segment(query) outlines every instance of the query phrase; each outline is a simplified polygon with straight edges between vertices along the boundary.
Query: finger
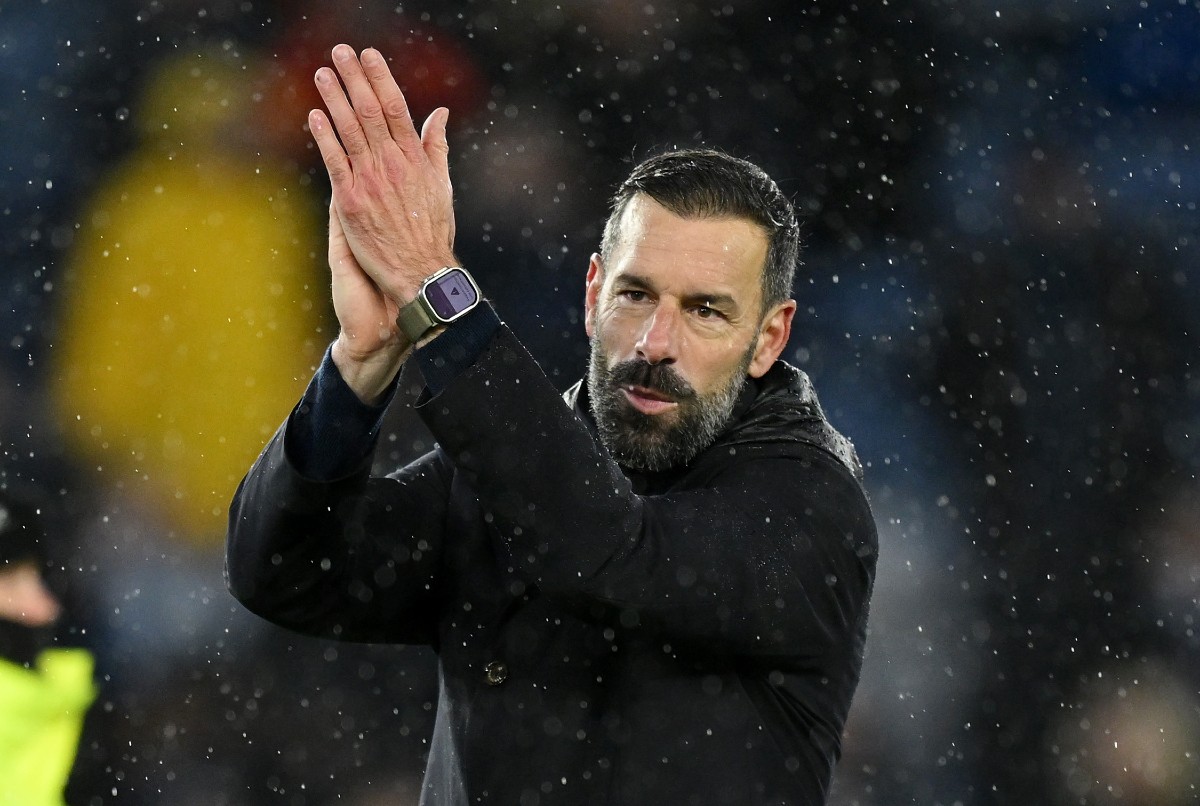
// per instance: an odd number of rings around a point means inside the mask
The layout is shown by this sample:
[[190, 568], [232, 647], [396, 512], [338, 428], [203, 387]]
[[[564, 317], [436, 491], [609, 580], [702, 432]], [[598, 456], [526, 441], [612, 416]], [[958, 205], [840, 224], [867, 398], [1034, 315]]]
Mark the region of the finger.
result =
[[311, 110], [308, 117], [309, 127], [330, 177], [331, 183], [335, 190], [348, 187], [352, 181], [351, 165], [326, 115], [319, 110]]
[[406, 100], [384, 58], [376, 49], [368, 48], [362, 52], [361, 61], [362, 67], [380, 102], [387, 126], [393, 140], [407, 153], [415, 153], [421, 144]]
[[[331, 256], [334, 251], [333, 247], [342, 245], [346, 243], [345, 234], [337, 211], [336, 200], [331, 200], [328, 211], [328, 225], [330, 250]], [[342, 268], [349, 262], [343, 254], [339, 253], [336, 260], [331, 260], [331, 267]]]
[[367, 279], [367, 276], [355, 258], [348, 242], [336, 205], [336, 201], [331, 201], [329, 208], [329, 224], [328, 247], [329, 266], [334, 275], [349, 276]]
[[383, 145], [392, 139], [380, 99], [353, 49], [346, 44], [338, 44], [332, 51], [333, 61], [345, 87], [354, 111], [370, 145], [376, 148]]
[[346, 154], [353, 158], [370, 150], [361, 124], [334, 72], [330, 68], [323, 67], [317, 70], [314, 79], [318, 90], [328, 110], [338, 137], [340, 138]]
[[440, 107], [432, 112], [423, 124], [421, 135], [421, 143], [425, 153], [430, 161], [448, 180], [449, 174], [448, 162], [449, 148], [447, 133], [447, 126], [449, 110], [444, 107]]

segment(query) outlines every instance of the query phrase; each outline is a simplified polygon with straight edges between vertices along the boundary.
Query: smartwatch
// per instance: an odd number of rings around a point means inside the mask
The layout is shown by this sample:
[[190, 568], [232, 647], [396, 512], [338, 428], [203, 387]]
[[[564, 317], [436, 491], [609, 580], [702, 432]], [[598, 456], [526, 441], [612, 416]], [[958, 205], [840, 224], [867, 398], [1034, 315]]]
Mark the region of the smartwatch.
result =
[[426, 279], [422, 284], [415, 299], [400, 309], [396, 321], [401, 330], [414, 345], [431, 330], [441, 325], [448, 324], [461, 317], [478, 305], [481, 300], [481, 292], [473, 279], [462, 267], [445, 267]]

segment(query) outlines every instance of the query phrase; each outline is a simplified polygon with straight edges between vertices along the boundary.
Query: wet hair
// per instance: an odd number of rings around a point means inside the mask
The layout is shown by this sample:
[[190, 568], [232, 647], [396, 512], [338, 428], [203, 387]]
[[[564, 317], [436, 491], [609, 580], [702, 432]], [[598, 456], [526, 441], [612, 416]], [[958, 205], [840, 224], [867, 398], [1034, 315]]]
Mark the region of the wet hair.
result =
[[762, 275], [763, 310], [791, 298], [792, 284], [800, 250], [799, 222], [792, 204], [766, 172], [753, 163], [713, 149], [683, 149], [652, 156], [636, 166], [614, 194], [601, 243], [601, 255], [607, 265], [620, 240], [621, 219], [631, 200], [640, 194], [648, 197], [681, 218], [743, 218], [762, 227], [768, 238], [768, 249]]

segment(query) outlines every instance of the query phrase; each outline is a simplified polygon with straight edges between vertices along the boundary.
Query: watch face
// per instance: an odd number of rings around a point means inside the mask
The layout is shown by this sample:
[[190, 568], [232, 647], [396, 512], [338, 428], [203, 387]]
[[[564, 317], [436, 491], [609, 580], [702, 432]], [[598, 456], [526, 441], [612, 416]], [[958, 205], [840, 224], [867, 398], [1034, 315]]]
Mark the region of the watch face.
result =
[[450, 320], [474, 306], [478, 301], [478, 293], [468, 276], [461, 270], [455, 269], [436, 279], [425, 290], [425, 296], [435, 314], [443, 320]]

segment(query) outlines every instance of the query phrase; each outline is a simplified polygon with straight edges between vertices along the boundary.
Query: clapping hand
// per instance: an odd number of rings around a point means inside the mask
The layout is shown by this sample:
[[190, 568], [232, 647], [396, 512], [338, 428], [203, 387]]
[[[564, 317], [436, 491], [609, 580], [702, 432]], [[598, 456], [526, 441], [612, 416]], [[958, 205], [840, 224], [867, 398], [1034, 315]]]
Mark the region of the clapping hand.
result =
[[418, 135], [402, 92], [379, 51], [366, 48], [360, 56], [344, 43], [332, 49], [335, 70], [323, 66], [314, 77], [329, 114], [316, 109], [309, 113], [309, 125], [330, 177], [332, 188], [329, 253], [335, 310], [341, 329], [332, 357], [345, 378], [362, 400], [373, 401], [384, 392], [410, 347], [394, 323], [399, 307], [413, 299], [423, 279], [445, 266], [459, 264], [453, 254], [454, 220], [446, 134], [447, 108], [438, 108], [429, 115]]

